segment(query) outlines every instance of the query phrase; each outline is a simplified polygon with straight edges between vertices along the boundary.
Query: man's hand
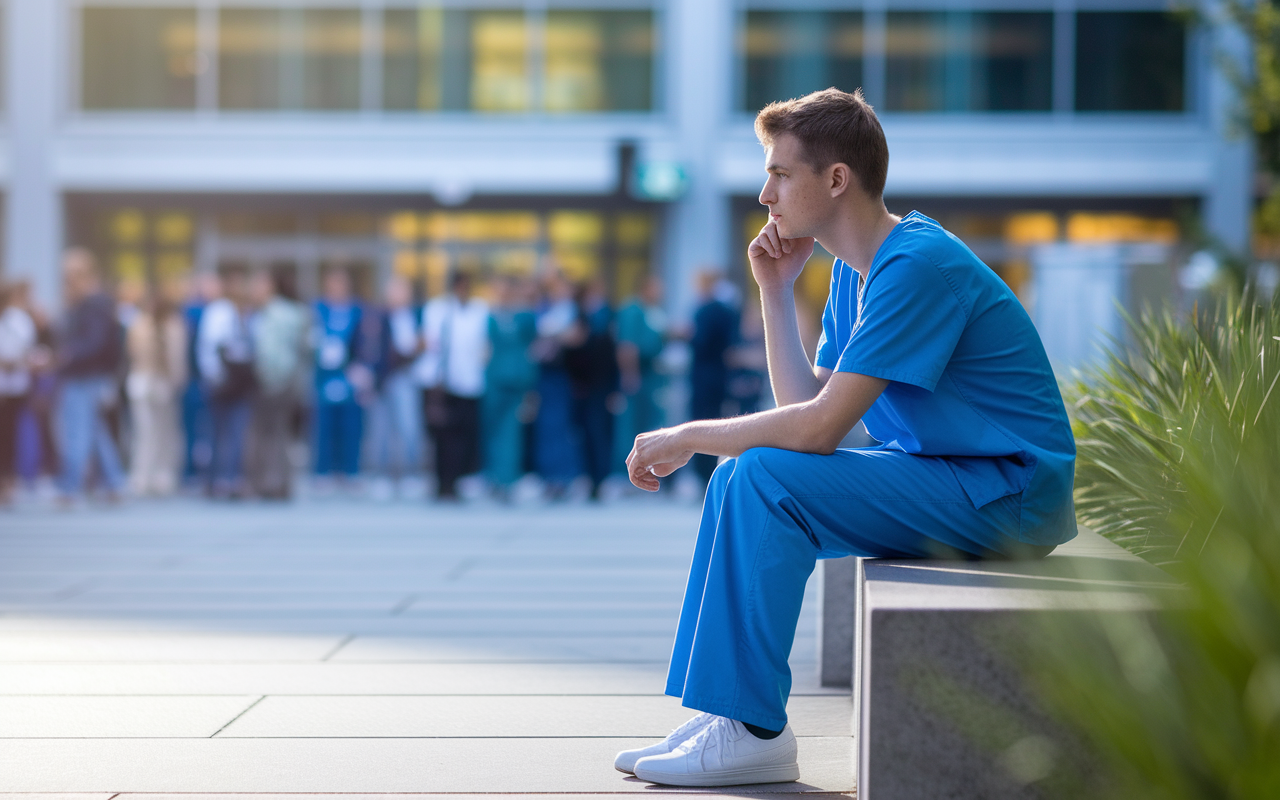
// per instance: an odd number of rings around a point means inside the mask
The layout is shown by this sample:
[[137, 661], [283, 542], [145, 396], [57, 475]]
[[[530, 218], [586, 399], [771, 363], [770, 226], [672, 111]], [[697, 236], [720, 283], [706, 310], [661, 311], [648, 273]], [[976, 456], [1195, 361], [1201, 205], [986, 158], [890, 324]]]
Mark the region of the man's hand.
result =
[[685, 444], [682, 427], [678, 426], [637, 435], [632, 450], [626, 460], [629, 478], [634, 485], [647, 491], [654, 492], [659, 489], [659, 478], [668, 476], [687, 463], [695, 452]]
[[815, 240], [810, 237], [787, 239], [780, 237], [775, 220], [771, 218], [748, 247], [748, 256], [756, 282], [765, 290], [792, 285], [799, 276], [805, 264], [812, 254]]

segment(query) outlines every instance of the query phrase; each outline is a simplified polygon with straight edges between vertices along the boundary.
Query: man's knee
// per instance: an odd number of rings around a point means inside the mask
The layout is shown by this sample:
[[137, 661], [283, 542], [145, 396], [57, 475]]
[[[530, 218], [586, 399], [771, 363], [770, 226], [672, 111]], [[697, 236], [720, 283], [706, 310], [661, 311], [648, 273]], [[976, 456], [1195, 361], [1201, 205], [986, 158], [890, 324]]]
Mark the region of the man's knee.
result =
[[794, 454], [789, 451], [768, 447], [754, 447], [745, 451], [736, 459], [737, 473], [749, 479], [765, 474], [772, 474], [777, 472], [780, 461]]

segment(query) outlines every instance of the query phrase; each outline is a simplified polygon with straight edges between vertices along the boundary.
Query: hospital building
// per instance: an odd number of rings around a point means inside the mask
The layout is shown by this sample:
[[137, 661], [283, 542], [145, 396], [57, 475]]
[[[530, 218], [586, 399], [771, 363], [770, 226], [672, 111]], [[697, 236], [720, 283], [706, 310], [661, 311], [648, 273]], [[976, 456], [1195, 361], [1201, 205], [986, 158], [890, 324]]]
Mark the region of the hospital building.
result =
[[[1031, 310], [1057, 362], [1079, 360], [1097, 328], [1115, 329], [1115, 299], [1129, 305], [1178, 292], [1190, 242], [1209, 237], [1239, 251], [1248, 247], [1252, 184], [1251, 146], [1238, 132], [1232, 87], [1217, 65], [1241, 44], [1156, 0], [227, 0], [3, 0], [0, 113], [3, 267], [7, 277], [29, 276], [43, 301], [57, 305], [59, 252], [72, 243], [92, 248], [119, 286], [237, 267], [293, 271], [304, 294], [315, 294], [325, 269], [348, 269], [361, 293], [372, 298], [387, 275], [403, 273], [434, 294], [452, 269], [528, 273], [553, 262], [574, 278], [603, 277], [620, 299], [649, 272], [666, 276], [672, 312], [688, 313], [696, 271], [717, 265], [750, 294], [744, 246], [766, 218], [756, 199], [765, 174], [752, 116], [763, 104], [831, 86], [862, 90], [881, 116], [892, 154], [885, 199], [897, 214], [916, 208], [949, 226], [1010, 284]], [[821, 305], [829, 263], [818, 254], [799, 287], [806, 303]]]

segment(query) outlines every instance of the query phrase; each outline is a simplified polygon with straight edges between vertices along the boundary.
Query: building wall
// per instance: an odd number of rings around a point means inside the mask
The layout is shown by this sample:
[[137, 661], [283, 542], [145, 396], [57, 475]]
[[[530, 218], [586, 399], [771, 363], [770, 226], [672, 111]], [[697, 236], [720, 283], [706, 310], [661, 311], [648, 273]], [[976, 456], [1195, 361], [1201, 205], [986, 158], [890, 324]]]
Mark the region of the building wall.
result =
[[[762, 154], [751, 130], [750, 69], [779, 70], [777, 91], [833, 76], [832, 67], [794, 55], [750, 62], [742, 55], [749, 21], [769, 32], [770, 12], [799, 4], [728, 0], [669, 0], [574, 3], [583, 7], [650, 12], [657, 44], [651, 67], [650, 108], [561, 111], [536, 101], [577, 86], [572, 58], [553, 69], [537, 59], [538, 44], [573, 33], [552, 16], [560, 4], [512, 2], [524, 15], [528, 69], [514, 110], [467, 110], [477, 102], [476, 73], [471, 74], [471, 100], [449, 101], [445, 78], [433, 108], [416, 111], [382, 109], [389, 72], [377, 49], [387, 1], [234, 3], [276, 8], [344, 8], [360, 11], [359, 82], [340, 97], [310, 101], [299, 76], [282, 67], [280, 91], [295, 97], [270, 110], [230, 109], [217, 83], [219, 10], [212, 0], [194, 5], [192, 80], [169, 89], [192, 100], [188, 110], [105, 110], [85, 108], [87, 93], [106, 93], [85, 70], [82, 23], [87, 9], [149, 5], [143, 1], [6, 0], [4, 26], [5, 124], [0, 176], [5, 185], [5, 266], [9, 275], [31, 275], [44, 301], [57, 303], [57, 256], [73, 231], [67, 216], [77, 197], [145, 199], [205, 197], [210, 208], [250, 197], [297, 198], [303, 205], [334, 196], [381, 210], [478, 207], [518, 198], [528, 208], [607, 205], [627, 195], [619, 173], [619, 145], [633, 142], [640, 166], [678, 165], [686, 182], [672, 202], [642, 203], [658, 219], [651, 266], [667, 275], [675, 312], [691, 307], [691, 274], [704, 264], [740, 269], [742, 209], [762, 183]], [[1073, 201], [1090, 210], [1103, 197], [1115, 211], [1157, 200], [1190, 200], [1210, 230], [1235, 249], [1247, 245], [1251, 163], [1247, 143], [1229, 134], [1230, 91], [1213, 67], [1215, 53], [1241, 47], [1224, 34], [1193, 33], [1187, 41], [1179, 110], [1078, 111], [1097, 100], [1077, 86], [1077, 25], [1082, 13], [1163, 10], [1162, 2], [1098, 0], [993, 0], [962, 5], [931, 0], [844, 2], [813, 1], [807, 10], [845, 14], [857, 36], [832, 47], [848, 49], [839, 75], [856, 75], [881, 114], [892, 152], [887, 197], [995, 201], [1010, 213], [1055, 207], [1062, 236]], [[1049, 70], [1048, 82], [1020, 101], [1032, 110], [987, 110], [996, 95], [972, 76], [975, 61], [949, 39], [995, 22], [965, 10], [1038, 13], [1052, 44], [1050, 55], [1024, 68]], [[812, 15], [790, 21], [787, 36], [825, 36]], [[300, 107], [310, 102], [353, 105], [339, 110]], [[461, 1], [450, 6], [460, 14], [478, 5]], [[946, 52], [930, 61], [930, 40]], [[492, 95], [502, 102], [501, 69]], [[909, 49], [923, 40], [922, 61]]]

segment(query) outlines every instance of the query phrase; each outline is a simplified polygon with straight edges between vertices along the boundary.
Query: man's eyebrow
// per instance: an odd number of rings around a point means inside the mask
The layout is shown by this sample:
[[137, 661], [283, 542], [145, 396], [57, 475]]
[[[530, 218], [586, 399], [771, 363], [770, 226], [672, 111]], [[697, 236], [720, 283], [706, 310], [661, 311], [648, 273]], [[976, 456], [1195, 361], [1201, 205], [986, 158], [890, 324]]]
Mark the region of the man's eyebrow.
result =
[[789, 168], [784, 165], [779, 164], [775, 163], [770, 163], [766, 165], [766, 171], [771, 173], [781, 171], [789, 171]]

